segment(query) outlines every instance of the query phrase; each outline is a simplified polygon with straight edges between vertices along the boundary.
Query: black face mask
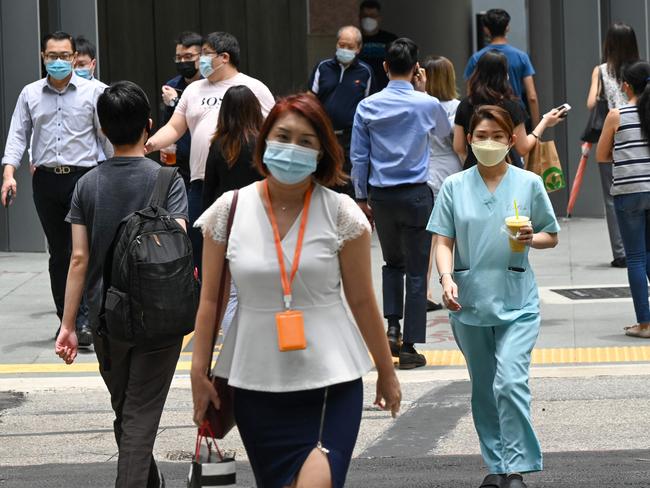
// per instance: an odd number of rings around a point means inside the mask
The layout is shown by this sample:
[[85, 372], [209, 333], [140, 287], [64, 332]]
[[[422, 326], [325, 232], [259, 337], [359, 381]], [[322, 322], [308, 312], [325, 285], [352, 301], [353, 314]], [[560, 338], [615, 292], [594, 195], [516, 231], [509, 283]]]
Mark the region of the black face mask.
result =
[[198, 70], [195, 66], [195, 61], [187, 61], [185, 62], [176, 62], [176, 68], [178, 73], [182, 76], [187, 79], [191, 79], [196, 74]]

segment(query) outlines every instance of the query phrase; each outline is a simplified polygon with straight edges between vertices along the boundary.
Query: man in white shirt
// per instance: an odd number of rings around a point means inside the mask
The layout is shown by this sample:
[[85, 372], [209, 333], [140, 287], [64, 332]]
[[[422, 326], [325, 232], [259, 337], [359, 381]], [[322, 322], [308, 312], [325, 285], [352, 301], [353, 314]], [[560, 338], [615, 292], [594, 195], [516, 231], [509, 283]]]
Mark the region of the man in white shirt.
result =
[[[79, 77], [73, 70], [77, 55], [74, 39], [67, 33], [59, 31], [43, 36], [41, 57], [49, 75], [24, 87], [19, 96], [13, 114], [2, 161], [3, 177], [1, 200], [3, 205], [8, 203], [7, 196], [10, 191], [15, 195], [19, 186], [14, 176], [26, 149], [31, 149], [31, 159], [35, 168], [32, 181], [34, 203], [48, 243], [51, 288], [59, 320], [63, 317], [65, 290], [71, 252], [71, 229], [65, 218], [70, 209], [70, 203], [74, 187], [79, 178], [98, 163], [102, 154], [112, 156], [113, 148], [101, 131], [96, 111], [96, 102], [103, 89], [100, 85]], [[91, 346], [92, 338], [88, 322], [86, 304], [82, 303], [77, 319], [77, 334], [80, 346]]]
[[232, 86], [244, 85], [251, 89], [260, 102], [263, 115], [266, 116], [273, 106], [275, 101], [269, 89], [260, 81], [239, 72], [240, 56], [240, 49], [238, 41], [233, 35], [223, 32], [213, 32], [206, 36], [202, 47], [199, 68], [204, 79], [196, 81], [187, 87], [183, 93], [169, 122], [147, 141], [145, 148], [147, 153], [157, 151], [177, 141], [189, 129], [191, 136], [190, 163], [191, 181], [188, 196], [190, 225], [188, 233], [192, 241], [195, 266], [200, 270], [202, 247], [202, 234], [191, 226], [201, 213], [203, 182], [206, 162], [212, 138], [216, 130], [221, 102], [224, 94]]

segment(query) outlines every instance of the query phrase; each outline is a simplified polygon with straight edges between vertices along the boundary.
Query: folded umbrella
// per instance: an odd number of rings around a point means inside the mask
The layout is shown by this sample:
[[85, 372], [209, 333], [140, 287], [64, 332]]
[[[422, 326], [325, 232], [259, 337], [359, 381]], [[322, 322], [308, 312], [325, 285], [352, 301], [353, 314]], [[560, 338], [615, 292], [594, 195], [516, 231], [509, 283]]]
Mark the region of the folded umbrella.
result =
[[573, 181], [567, 208], [567, 217], [571, 217], [572, 212], [580, 190], [590, 150], [593, 144], [589, 142], [583, 142], [581, 149], [581, 157], [575, 177]]

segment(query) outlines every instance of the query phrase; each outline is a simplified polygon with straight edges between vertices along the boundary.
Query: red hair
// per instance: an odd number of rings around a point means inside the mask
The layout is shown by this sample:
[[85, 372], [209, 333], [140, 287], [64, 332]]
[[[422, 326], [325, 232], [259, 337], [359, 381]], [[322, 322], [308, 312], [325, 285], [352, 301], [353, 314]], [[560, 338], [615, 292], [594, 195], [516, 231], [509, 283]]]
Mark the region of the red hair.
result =
[[253, 157], [254, 163], [261, 174], [265, 176], [270, 174], [263, 161], [263, 156], [266, 149], [266, 140], [271, 130], [279, 118], [288, 112], [293, 112], [307, 119], [315, 131], [321, 145], [323, 155], [320, 159], [313, 177], [319, 184], [328, 187], [344, 184], [348, 177], [342, 170], [344, 157], [343, 151], [334, 133], [333, 127], [329, 118], [318, 99], [311, 93], [301, 93], [282, 98], [278, 100], [268, 115], [260, 131]]

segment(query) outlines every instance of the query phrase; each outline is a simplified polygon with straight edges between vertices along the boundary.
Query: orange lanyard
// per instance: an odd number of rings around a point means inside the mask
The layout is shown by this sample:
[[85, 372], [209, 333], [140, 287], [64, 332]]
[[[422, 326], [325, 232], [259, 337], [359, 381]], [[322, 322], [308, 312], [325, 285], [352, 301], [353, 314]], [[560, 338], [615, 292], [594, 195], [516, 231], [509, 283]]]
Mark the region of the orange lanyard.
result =
[[291, 286], [297, 272], [300, 258], [301, 252], [308, 217], [308, 213], [314, 184], [310, 185], [305, 195], [301, 220], [299, 232], [296, 247], [292, 264], [292, 268], [290, 277], [287, 276], [279, 232], [277, 222], [273, 211], [267, 179], [263, 183], [265, 196], [267, 201], [270, 219], [273, 230], [274, 238], [284, 295], [283, 296], [286, 309], [290, 309], [292, 297], [291, 290]]

